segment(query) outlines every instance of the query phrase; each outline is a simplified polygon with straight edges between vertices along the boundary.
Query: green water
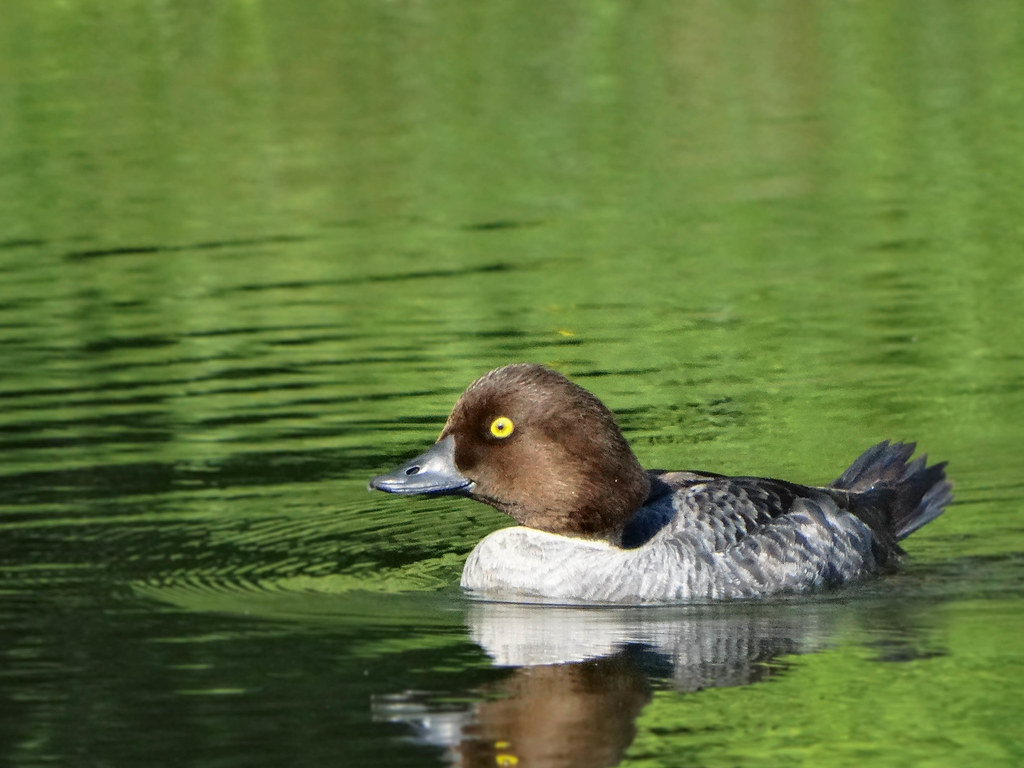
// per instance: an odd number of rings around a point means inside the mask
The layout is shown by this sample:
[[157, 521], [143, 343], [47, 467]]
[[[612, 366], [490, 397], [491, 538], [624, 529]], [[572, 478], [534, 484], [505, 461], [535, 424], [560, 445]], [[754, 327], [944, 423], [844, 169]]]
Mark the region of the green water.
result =
[[[500, 765], [908, 765], [1021, 764], [1024, 704], [1024, 352], [1024, 12], [1016, 2], [430, 3], [6, 1], [0, 26], [0, 762], [11, 765]], [[509, 520], [467, 500], [400, 500], [365, 492], [366, 480], [426, 447], [464, 386], [491, 367], [516, 360], [546, 362], [595, 392], [613, 409], [644, 465], [828, 481], [878, 439], [909, 439], [948, 464], [957, 499], [947, 514], [905, 542], [911, 556], [901, 573], [840, 593], [772, 603], [617, 611], [531, 610], [469, 604], [456, 588], [463, 559], [480, 538]]]

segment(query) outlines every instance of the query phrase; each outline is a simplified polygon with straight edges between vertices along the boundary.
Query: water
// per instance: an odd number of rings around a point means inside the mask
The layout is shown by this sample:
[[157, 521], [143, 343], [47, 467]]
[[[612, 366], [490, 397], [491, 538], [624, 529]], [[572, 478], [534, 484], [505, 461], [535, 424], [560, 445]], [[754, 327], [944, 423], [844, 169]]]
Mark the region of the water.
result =
[[[1024, 325], [1021, 321], [1024, 145], [1022, 13], [1015, 3], [702, 4], [461, 7], [457, 4], [281, 3], [11, 3], [0, 26], [0, 736], [4, 764], [377, 765], [561, 765], [1020, 764], [1022, 696]], [[958, 499], [946, 515], [906, 541], [911, 557], [902, 572], [844, 592], [764, 603], [658, 609], [577, 610], [470, 604], [455, 587], [465, 554], [504, 517], [462, 500], [401, 500], [365, 492], [367, 478], [415, 454], [434, 439], [460, 390], [489, 367], [517, 360], [547, 362], [595, 392], [614, 410], [643, 463], [826, 482], [877, 439], [916, 439], [933, 458], [948, 460]]]

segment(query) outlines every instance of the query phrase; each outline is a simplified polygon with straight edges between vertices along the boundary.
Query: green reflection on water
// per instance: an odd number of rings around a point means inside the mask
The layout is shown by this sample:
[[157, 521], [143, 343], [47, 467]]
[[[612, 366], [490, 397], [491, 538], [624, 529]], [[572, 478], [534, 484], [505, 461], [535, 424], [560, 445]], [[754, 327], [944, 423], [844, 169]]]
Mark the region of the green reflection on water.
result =
[[[877, 666], [849, 648], [801, 660], [798, 674], [767, 686], [711, 692], [692, 707], [662, 693], [643, 716], [633, 755], [671, 762], [650, 734], [673, 731], [665, 743], [705, 762], [830, 757], [822, 744], [847, 743], [830, 761], [876, 760], [914, 724], [913, 758], [941, 763], [950, 753], [939, 732], [996, 761], [1016, 755], [998, 727], [935, 710], [944, 695], [1020, 713], [1019, 703], [989, 689], [994, 669], [1019, 689], [1019, 657], [997, 653], [1015, 631], [1016, 570], [999, 559], [1020, 552], [1024, 345], [1022, 269], [1024, 17], [1016, 2], [715, 3], [615, 4], [302, 3], [7, 2], [0, 27], [0, 430], [4, 595], [63, 604], [69, 591], [80, 617], [119, 594], [158, 594], [195, 615], [244, 609], [269, 622], [318, 612], [294, 594], [433, 593], [451, 586], [472, 544], [506, 519], [463, 501], [403, 502], [365, 494], [365, 480], [433, 441], [460, 389], [488, 368], [520, 358], [550, 363], [592, 389], [614, 409], [644, 463], [826, 481], [878, 438], [917, 439], [934, 458], [948, 459], [960, 503], [909, 542], [908, 573], [929, 596], [950, 601], [933, 620], [950, 639], [948, 657]], [[60, 758], [94, 742], [73, 720], [57, 695], [42, 713], [6, 719], [4, 741]], [[399, 686], [403, 650], [455, 646], [454, 631], [386, 637], [368, 620], [351, 645], [368, 658], [396, 657], [387, 679]], [[6, 624], [30, 648], [47, 647], [56, 673], [85, 668], [75, 687], [87, 691], [108, 667], [86, 664], [19, 613]], [[143, 653], [123, 684], [109, 691], [114, 721], [149, 682]], [[169, 677], [168, 690], [259, 690], [243, 669], [196, 685]], [[820, 719], [821, 703], [839, 685], [844, 716]], [[320, 687], [289, 690], [295, 712], [324, 694]], [[168, 632], [155, 611], [128, 641]], [[672, 729], [693, 719], [732, 743]], [[103, 659], [113, 636], [101, 633], [80, 652]], [[240, 630], [237, 644], [208, 660], [214, 670], [252, 637]], [[356, 720], [366, 700], [353, 695], [338, 706]], [[165, 724], [156, 742], [178, 743], [182, 733]], [[294, 739], [295, 756], [316, 741]]]
[[[1016, 678], [1024, 666], [1018, 638], [1023, 628], [1017, 601], [992, 601], [941, 607], [930, 633], [940, 637], [931, 653], [886, 658], [884, 651], [842, 649], [792, 659], [794, 673], [739, 692], [728, 689], [708, 690], [681, 707], [669, 693], [658, 696], [642, 716], [640, 734], [630, 747], [625, 765], [662, 765], [693, 760], [709, 766], [759, 763], [767, 760], [776, 766], [825, 762], [846, 765], [867, 761], [874, 765], [953, 764], [959, 760], [978, 758], [999, 765], [1012, 765], [1024, 758], [1024, 746], [1016, 726], [1021, 704], [1019, 692], [1006, 685], [1007, 677]], [[872, 645], [880, 638], [867, 634], [855, 639]], [[964, 686], [965, 674], [972, 682]]]

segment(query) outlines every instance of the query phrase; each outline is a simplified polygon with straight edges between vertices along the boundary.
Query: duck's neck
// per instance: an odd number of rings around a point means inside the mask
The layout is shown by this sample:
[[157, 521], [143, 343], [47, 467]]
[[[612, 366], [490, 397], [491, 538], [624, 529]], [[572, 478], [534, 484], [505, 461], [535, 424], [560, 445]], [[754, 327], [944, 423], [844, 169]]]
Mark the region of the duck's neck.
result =
[[548, 499], [548, 504], [536, 509], [503, 509], [522, 525], [562, 535], [606, 541], [616, 546], [622, 546], [623, 530], [651, 493], [651, 480], [630, 451], [627, 462], [616, 456], [618, 462], [605, 466], [618, 466], [619, 470], [612, 476], [597, 469], [581, 474], [560, 491]]

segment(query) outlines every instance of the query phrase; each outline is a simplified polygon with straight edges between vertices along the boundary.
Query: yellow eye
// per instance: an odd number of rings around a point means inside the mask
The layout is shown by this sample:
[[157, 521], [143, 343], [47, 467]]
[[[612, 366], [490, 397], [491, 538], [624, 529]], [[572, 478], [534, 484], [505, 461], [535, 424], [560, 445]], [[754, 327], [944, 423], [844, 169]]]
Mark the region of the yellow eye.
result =
[[503, 439], [508, 437], [514, 432], [514, 425], [511, 419], [504, 416], [499, 416], [490, 424], [490, 432], [495, 438]]

